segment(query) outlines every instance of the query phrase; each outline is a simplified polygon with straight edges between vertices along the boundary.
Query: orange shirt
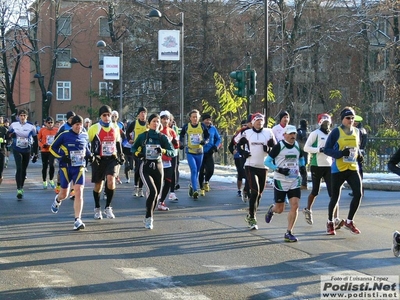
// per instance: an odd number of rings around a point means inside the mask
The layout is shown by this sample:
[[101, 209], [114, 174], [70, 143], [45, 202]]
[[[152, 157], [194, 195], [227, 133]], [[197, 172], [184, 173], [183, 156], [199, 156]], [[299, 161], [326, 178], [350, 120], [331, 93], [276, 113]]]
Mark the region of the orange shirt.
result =
[[49, 152], [50, 145], [51, 145], [57, 132], [58, 132], [58, 128], [54, 127], [51, 129], [46, 128], [48, 127], [43, 127], [39, 130], [38, 137], [39, 146], [41, 150], [41, 152]]

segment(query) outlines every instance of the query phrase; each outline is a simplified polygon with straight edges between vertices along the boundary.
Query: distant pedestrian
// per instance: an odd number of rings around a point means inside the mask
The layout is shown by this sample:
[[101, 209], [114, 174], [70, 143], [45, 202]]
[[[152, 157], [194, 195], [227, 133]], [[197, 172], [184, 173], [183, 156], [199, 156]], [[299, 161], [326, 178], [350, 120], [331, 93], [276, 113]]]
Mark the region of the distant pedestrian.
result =
[[264, 159], [268, 154], [276, 142], [272, 130], [269, 128], [264, 128], [264, 115], [260, 113], [256, 113], [252, 115], [252, 129], [244, 130], [241, 134], [238, 146], [240, 154], [246, 158], [245, 167], [246, 178], [249, 182], [250, 191], [249, 206], [249, 213], [244, 219], [251, 230], [258, 230], [256, 215], [265, 186], [268, 171], [266, 166], [264, 164]]
[[287, 125], [284, 135], [284, 140], [281, 140], [277, 145], [273, 147], [265, 161], [265, 165], [274, 171], [274, 196], [275, 204], [271, 204], [265, 217], [266, 222], [270, 223], [274, 215], [282, 213], [285, 207], [285, 198], [288, 197], [290, 205], [290, 210], [288, 214], [288, 224], [286, 233], [284, 235], [284, 240], [287, 242], [297, 242], [298, 238], [293, 233], [293, 231], [298, 215], [299, 202], [301, 194], [300, 187], [302, 173], [306, 172], [303, 152], [300, 148], [296, 140], [297, 131], [295, 126]]
[[348, 229], [354, 234], [360, 234], [361, 232], [356, 226], [353, 220], [356, 214], [362, 199], [362, 182], [358, 167], [358, 162], [363, 160], [359, 147], [359, 132], [357, 128], [353, 126], [354, 122], [355, 112], [353, 108], [349, 107], [345, 107], [340, 114], [342, 124], [338, 127], [333, 129], [329, 135], [324, 149], [324, 153], [329, 156], [333, 157], [333, 161], [331, 169], [332, 175], [332, 179], [331, 198], [328, 210], [327, 235], [334, 235], [336, 234], [333, 216], [338, 202], [340, 198], [342, 188], [345, 181], [349, 184], [354, 194], [350, 205], [347, 219], [344, 225], [346, 229]]
[[203, 146], [208, 142], [209, 136], [208, 130], [204, 124], [200, 122], [200, 114], [198, 110], [194, 109], [189, 113], [189, 117], [190, 121], [182, 127], [180, 134], [180, 149], [185, 151], [187, 155], [187, 159], [190, 170], [190, 176], [189, 193], [188, 191], [189, 196], [196, 200], [200, 194], [200, 189], [198, 189], [199, 177], [199, 173], [203, 158], [204, 153], [203, 150]]
[[74, 224], [73, 229], [76, 230], [84, 229], [86, 225], [82, 222], [81, 218], [83, 207], [83, 195], [85, 180], [85, 171], [84, 171], [86, 159], [92, 162], [93, 158], [90, 152], [88, 145], [88, 140], [87, 133], [83, 131], [83, 120], [81, 116], [75, 115], [71, 120], [70, 125], [72, 126], [70, 130], [61, 132], [51, 145], [49, 150], [56, 158], [60, 159], [60, 178], [61, 188], [59, 194], [57, 194], [51, 207], [51, 211], [54, 213], [58, 213], [58, 212], [63, 200], [68, 199], [69, 189], [69, 185], [72, 184], [75, 191], [74, 208]]
[[[300, 121], [300, 126], [297, 130], [297, 141], [300, 147], [300, 149], [304, 151], [304, 146], [307, 140], [309, 134], [308, 129], [308, 124], [307, 120], [303, 119], [301, 120]], [[306, 190], [308, 189], [307, 184], [307, 172], [306, 172], [301, 175], [302, 179], [301, 188], [302, 190]], [[308, 161], [308, 154], [307, 152], [303, 152], [306, 167], [307, 167]]]
[[53, 179], [55, 172], [55, 160], [54, 156], [50, 152], [50, 146], [53, 142], [59, 129], [54, 127], [54, 119], [51, 117], [47, 117], [45, 121], [45, 126], [39, 130], [38, 136], [38, 140], [41, 152], [42, 167], [42, 171], [43, 189], [47, 189], [48, 185], [47, 180], [47, 169], [49, 172], [49, 183], [51, 188], [55, 190], [55, 184]]
[[144, 220], [145, 228], [149, 229], [153, 229], [153, 212], [157, 204], [157, 200], [162, 188], [163, 178], [163, 171], [162, 154], [171, 157], [174, 155], [174, 149], [167, 136], [159, 132], [161, 123], [159, 114], [151, 114], [148, 119], [149, 130], [139, 135], [132, 147], [132, 151], [139, 159], [143, 160], [140, 169], [140, 175], [144, 184], [145, 184], [147, 190], [146, 195], [147, 196], [146, 203], [146, 212]]
[[203, 148], [204, 154], [202, 163], [200, 168], [199, 175], [200, 195], [205, 197], [205, 192], [209, 192], [211, 188], [209, 182], [214, 173], [214, 164], [215, 166], [214, 157], [214, 153], [216, 153], [221, 144], [221, 138], [216, 127], [212, 123], [212, 118], [210, 114], [205, 113], [201, 116], [202, 122], [206, 127], [208, 131], [209, 135], [208, 143], [205, 144]]
[[17, 198], [22, 199], [24, 195], [24, 191], [23, 189], [26, 177], [26, 171], [29, 164], [31, 154], [33, 152], [32, 163], [36, 162], [38, 158], [38, 146], [37, 131], [35, 126], [27, 121], [28, 113], [25, 109], [21, 109], [18, 113], [18, 121], [12, 123], [8, 130], [8, 134], [13, 140], [12, 144], [12, 148], [16, 166], [15, 178], [17, 186]]
[[[400, 176], [400, 167], [398, 167], [398, 166], [400, 162], [400, 149], [398, 149], [395, 154], [392, 155], [387, 165], [388, 165], [388, 169], [392, 172]], [[392, 250], [395, 256], [398, 257], [400, 256], [400, 235], [399, 231], [395, 231], [393, 234], [393, 241]]]
[[274, 134], [275, 138], [277, 142], [284, 139], [284, 134], [286, 130], [286, 126], [290, 123], [290, 114], [285, 110], [283, 111], [281, 111], [278, 118], [279, 118], [279, 122], [277, 125], [273, 126], [272, 130]]
[[[321, 180], [323, 179], [326, 185], [329, 198], [331, 195], [331, 173], [332, 157], [328, 156], [324, 153], [325, 144], [331, 129], [331, 116], [325, 113], [318, 115], [318, 120], [319, 128], [311, 132], [305, 144], [304, 150], [311, 154], [310, 164], [312, 185], [312, 191], [308, 196], [307, 205], [303, 210], [304, 215], [307, 223], [313, 225], [312, 207], [320, 191]], [[338, 218], [338, 209], [335, 209], [334, 213], [335, 221], [334, 219], [335, 230], [340, 229], [344, 224], [345, 220]]]

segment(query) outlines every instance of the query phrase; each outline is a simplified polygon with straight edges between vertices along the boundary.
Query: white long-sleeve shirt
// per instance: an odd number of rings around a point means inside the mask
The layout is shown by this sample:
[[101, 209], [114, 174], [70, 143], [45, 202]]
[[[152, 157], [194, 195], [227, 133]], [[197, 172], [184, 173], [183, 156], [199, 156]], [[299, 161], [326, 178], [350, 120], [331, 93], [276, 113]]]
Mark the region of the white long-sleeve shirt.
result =
[[310, 163], [311, 166], [332, 166], [332, 157], [328, 156], [319, 150], [324, 147], [329, 134], [324, 133], [319, 128], [310, 133], [304, 147], [304, 151], [311, 154], [311, 158]]

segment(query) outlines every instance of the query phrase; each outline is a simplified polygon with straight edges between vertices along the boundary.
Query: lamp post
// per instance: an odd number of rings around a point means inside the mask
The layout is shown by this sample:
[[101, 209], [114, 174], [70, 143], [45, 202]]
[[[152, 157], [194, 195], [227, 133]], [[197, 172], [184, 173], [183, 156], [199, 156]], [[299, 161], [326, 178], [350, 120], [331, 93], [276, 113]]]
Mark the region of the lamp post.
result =
[[105, 41], [101, 40], [97, 42], [97, 47], [101, 48], [105, 48], [106, 47], [112, 51], [113, 52], [118, 52], [119, 54], [120, 63], [119, 66], [119, 79], [120, 83], [119, 92], [119, 113], [120, 119], [122, 119], [123, 113], [123, 42], [120, 43], [120, 50], [118, 51], [113, 50], [112, 48], [108, 47]]
[[169, 24], [176, 26], [181, 27], [180, 34], [180, 89], [180, 116], [181, 124], [183, 127], [184, 123], [184, 69], [184, 12], [179, 13], [181, 18], [180, 23], [176, 23], [171, 21], [167, 16], [162, 14], [159, 10], [155, 9], [154, 9], [152, 10], [151, 10], [148, 16], [151, 17], [155, 17], [159, 18], [164, 17]]
[[268, 1], [266, 0], [264, 2], [265, 26], [264, 24], [265, 36], [265, 43], [264, 47], [265, 49], [264, 74], [264, 103], [265, 115], [266, 121], [268, 118], [268, 111], [267, 113], [268, 105], [268, 63], [269, 53], [268, 49], [269, 45], [269, 32], [268, 19], [268, 15], [269, 11], [268, 10]]
[[90, 59], [89, 66], [86, 66], [79, 61], [79, 60], [75, 58], [71, 58], [70, 61], [70, 63], [79, 63], [82, 67], [90, 69], [89, 87], [89, 99], [90, 115], [92, 115], [92, 74], [93, 76], [92, 67], [92, 62]]

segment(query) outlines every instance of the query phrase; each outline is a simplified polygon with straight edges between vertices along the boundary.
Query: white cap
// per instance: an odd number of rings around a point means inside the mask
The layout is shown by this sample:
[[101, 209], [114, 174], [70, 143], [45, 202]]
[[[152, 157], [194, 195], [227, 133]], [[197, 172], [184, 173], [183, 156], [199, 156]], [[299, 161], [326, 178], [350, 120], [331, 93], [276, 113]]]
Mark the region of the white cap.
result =
[[88, 118], [85, 118], [84, 121], [84, 123], [90, 122], [92, 121]]
[[291, 125], [287, 125], [285, 130], [285, 134], [297, 133], [297, 130], [295, 126]]
[[170, 118], [170, 114], [171, 115], [169, 111], [167, 110], [163, 111], [161, 111], [160, 114], [160, 118], [164, 117], [162, 116], [168, 116], [166, 117]]
[[114, 115], [118, 118], [119, 117], [119, 113], [117, 111], [113, 110], [111, 113], [111, 116], [115, 116]]

